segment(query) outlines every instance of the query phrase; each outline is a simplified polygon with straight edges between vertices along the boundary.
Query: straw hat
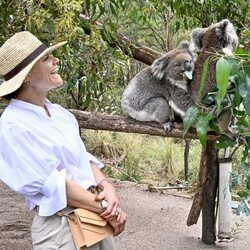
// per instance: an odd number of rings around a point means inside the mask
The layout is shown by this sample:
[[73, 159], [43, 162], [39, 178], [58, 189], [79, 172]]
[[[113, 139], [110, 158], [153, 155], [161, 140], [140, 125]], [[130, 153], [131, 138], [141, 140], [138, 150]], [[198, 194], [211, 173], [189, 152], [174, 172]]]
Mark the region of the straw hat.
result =
[[45, 55], [56, 49], [60, 47], [66, 43], [66, 41], [57, 44], [48, 48], [40, 41], [33, 35], [27, 31], [24, 31], [17, 33], [6, 41], [0, 48], [0, 73], [5, 81], [0, 84], [0, 97], [11, 93], [17, 90], [22, 84], [29, 72], [37, 61]]

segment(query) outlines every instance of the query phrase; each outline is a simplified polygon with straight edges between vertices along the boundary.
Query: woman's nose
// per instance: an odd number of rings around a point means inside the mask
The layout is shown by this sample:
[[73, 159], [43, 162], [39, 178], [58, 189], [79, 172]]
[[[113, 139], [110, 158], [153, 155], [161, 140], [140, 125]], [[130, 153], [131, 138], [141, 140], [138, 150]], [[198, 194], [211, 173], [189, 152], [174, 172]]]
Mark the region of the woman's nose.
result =
[[55, 65], [59, 64], [59, 60], [60, 61], [58, 58], [54, 57], [53, 58], [54, 61], [53, 64], [57, 64]]

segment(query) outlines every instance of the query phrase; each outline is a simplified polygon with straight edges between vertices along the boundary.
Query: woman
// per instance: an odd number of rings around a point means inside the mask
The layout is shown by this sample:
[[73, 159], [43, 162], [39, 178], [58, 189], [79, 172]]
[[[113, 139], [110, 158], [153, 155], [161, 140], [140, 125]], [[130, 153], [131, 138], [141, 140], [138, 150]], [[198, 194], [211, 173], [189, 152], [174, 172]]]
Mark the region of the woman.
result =
[[[50, 90], [61, 86], [63, 82], [58, 72], [58, 66], [59, 60], [50, 54], [53, 50], [67, 43], [62, 42], [48, 48], [29, 32], [25, 31], [16, 34], [5, 42], [0, 49], [0, 72], [5, 80], [0, 86], [0, 96], [10, 100], [0, 120], [0, 179], [20, 195], [24, 196], [29, 209], [36, 210], [31, 229], [33, 249], [76, 249], [66, 218], [57, 216], [57, 211], [67, 211], [71, 208], [84, 208], [98, 213], [110, 223], [114, 230], [114, 236], [119, 234], [125, 229], [126, 215], [121, 208], [115, 189], [99, 169], [103, 166], [96, 158], [87, 152], [79, 134], [78, 123], [72, 114], [57, 104], [52, 104], [46, 97]], [[112, 238], [109, 237], [87, 249], [97, 249], [110, 250], [114, 248]], [[98, 196], [88, 191], [89, 187], [100, 186], [102, 191]]]

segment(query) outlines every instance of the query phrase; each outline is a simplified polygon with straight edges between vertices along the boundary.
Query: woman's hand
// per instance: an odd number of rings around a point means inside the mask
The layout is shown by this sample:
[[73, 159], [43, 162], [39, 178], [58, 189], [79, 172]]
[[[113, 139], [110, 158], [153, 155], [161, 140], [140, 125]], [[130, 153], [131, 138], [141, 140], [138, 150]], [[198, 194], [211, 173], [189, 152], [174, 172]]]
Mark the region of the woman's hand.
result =
[[[113, 227], [114, 231], [114, 232], [113, 236], [117, 236], [118, 235], [124, 231], [127, 218], [127, 214], [121, 210], [121, 211], [117, 217], [113, 219], [109, 220], [108, 221], [109, 224]], [[119, 215], [119, 219], [118, 221], [118, 217]]]
[[108, 206], [106, 210], [100, 214], [100, 216], [107, 220], [112, 220], [119, 216], [121, 211], [121, 208], [119, 200], [116, 192], [115, 189], [112, 184], [105, 180], [106, 181], [102, 183], [102, 186], [103, 190], [97, 195], [96, 196], [96, 200], [99, 201], [103, 200], [104, 198], [107, 202], [108, 200]]

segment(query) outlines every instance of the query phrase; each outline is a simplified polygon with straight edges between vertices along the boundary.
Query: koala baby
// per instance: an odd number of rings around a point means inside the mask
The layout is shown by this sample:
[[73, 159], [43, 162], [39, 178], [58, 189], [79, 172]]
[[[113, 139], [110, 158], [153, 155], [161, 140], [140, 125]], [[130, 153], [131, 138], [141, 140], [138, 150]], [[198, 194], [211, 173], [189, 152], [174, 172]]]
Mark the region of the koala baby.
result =
[[[203, 68], [203, 66], [207, 58], [209, 58], [208, 70], [202, 94], [203, 97], [210, 92], [216, 85], [216, 64], [219, 58], [214, 56], [216, 52], [217, 53], [223, 55], [231, 55], [233, 51], [237, 46], [238, 42], [238, 37], [235, 32], [233, 26], [228, 19], [226, 19], [221, 21], [206, 28], [199, 28], [195, 29], [192, 33], [192, 39], [194, 48], [199, 51], [195, 63], [195, 67], [193, 79], [188, 86], [190, 92], [193, 99], [196, 100], [199, 92]], [[230, 138], [234, 140], [235, 136], [234, 134], [229, 126], [231, 122], [232, 112], [230, 107], [222, 112], [218, 118], [218, 126], [222, 134], [226, 134]]]
[[179, 47], [172, 50], [161, 57], [155, 60], [153, 64], [139, 72], [130, 82], [123, 93], [122, 100], [122, 108], [125, 113], [136, 120], [143, 121], [155, 121], [163, 125], [164, 129], [167, 131], [171, 131], [171, 126], [170, 117], [172, 113], [171, 107], [174, 112], [183, 118], [187, 109], [195, 103], [187, 90], [187, 85], [188, 79], [192, 79], [192, 73], [194, 69], [194, 59], [189, 47], [189, 43], [183, 42]]

